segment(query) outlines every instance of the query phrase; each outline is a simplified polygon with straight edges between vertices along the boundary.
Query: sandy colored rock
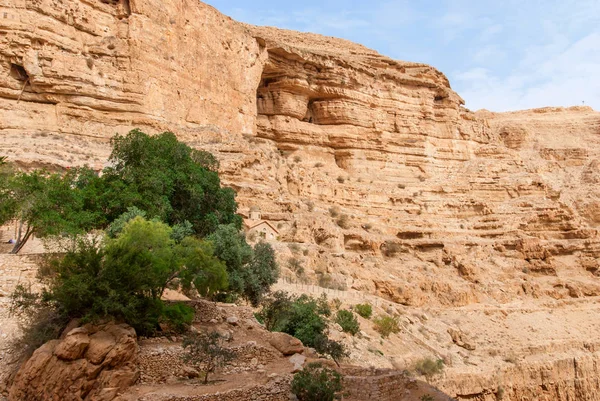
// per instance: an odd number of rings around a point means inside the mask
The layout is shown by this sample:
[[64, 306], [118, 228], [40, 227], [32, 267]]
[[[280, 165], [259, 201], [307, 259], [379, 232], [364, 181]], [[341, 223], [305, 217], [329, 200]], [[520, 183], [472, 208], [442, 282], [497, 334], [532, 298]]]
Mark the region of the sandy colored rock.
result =
[[[169, 129], [191, 146], [212, 152], [220, 160], [222, 181], [236, 190], [241, 213], [247, 218], [252, 206], [278, 230], [280, 241], [274, 242], [285, 279], [298, 280], [288, 263], [292, 255], [287, 243], [301, 244], [299, 256], [309, 283], [335, 288], [342, 299], [347, 289], [413, 310], [434, 309], [427, 326], [435, 335], [410, 332], [415, 349], [396, 343], [377, 363], [390, 364], [386, 357], [408, 362], [416, 355], [448, 355], [454, 364], [446, 370], [443, 387], [456, 398], [494, 399], [502, 382], [506, 400], [536, 399], [596, 401], [598, 355], [589, 333], [598, 332], [598, 274], [600, 206], [600, 114], [588, 107], [548, 108], [506, 113], [467, 110], [442, 72], [428, 65], [390, 59], [360, 45], [339, 39], [237, 23], [204, 4], [191, 0], [47, 1], [4, 1], [0, 25], [0, 81], [0, 150], [21, 167], [61, 169], [87, 164], [99, 170], [105, 165], [112, 135], [138, 128], [152, 134]], [[35, 262], [1, 256], [3, 292], [9, 294]], [[476, 348], [471, 357], [451, 353], [444, 345], [448, 327], [470, 326], [470, 341]], [[483, 351], [505, 353], [515, 349], [522, 363], [517, 367]], [[104, 358], [119, 363], [115, 348], [131, 354], [133, 343], [113, 347]], [[44, 248], [34, 240], [23, 252], [39, 252]], [[15, 227], [6, 227], [0, 235], [5, 242]], [[109, 345], [93, 349], [96, 361]], [[500, 349], [485, 347], [485, 341], [501, 343]], [[218, 325], [222, 316], [205, 315]], [[377, 354], [366, 350], [365, 362]]]
[[289, 355], [300, 354], [305, 350], [301, 341], [288, 334], [284, 333], [272, 332], [269, 336], [269, 343], [284, 355], [286, 356]]
[[[68, 333], [64, 339], [50, 341], [35, 351], [31, 357], [21, 366], [10, 388], [9, 401], [26, 401], [65, 400], [69, 401], [94, 400], [109, 401], [136, 381], [139, 373], [135, 365], [137, 353], [137, 345], [131, 331], [124, 327], [109, 324], [97, 327], [88, 325], [83, 328], [77, 328]], [[114, 347], [106, 353], [106, 357], [100, 358], [109, 343]], [[134, 348], [120, 345], [133, 343]], [[109, 333], [120, 333], [116, 337]], [[89, 355], [95, 360], [86, 359]], [[108, 341], [107, 338], [113, 338], [113, 342]], [[83, 356], [87, 348], [89, 352]]]

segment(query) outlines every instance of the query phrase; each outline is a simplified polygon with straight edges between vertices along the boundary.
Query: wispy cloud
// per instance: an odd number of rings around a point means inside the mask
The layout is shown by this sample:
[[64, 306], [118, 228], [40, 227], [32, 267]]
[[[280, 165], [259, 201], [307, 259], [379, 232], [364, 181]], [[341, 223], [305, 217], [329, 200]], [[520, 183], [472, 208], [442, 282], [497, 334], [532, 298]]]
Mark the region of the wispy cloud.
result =
[[333, 0], [306, 0], [301, 3], [286, 3], [273, 0], [256, 0], [251, 4], [242, 0], [207, 0], [212, 4], [236, 19], [260, 25], [269, 25], [342, 37], [366, 45], [394, 58], [429, 63], [447, 74], [455, 90], [465, 99], [467, 107], [474, 109], [485, 108], [499, 111], [555, 105], [567, 106], [584, 102], [600, 110], [600, 0], [507, 0], [503, 1], [439, 0], [432, 2], [416, 2], [408, 0], [372, 0], [368, 2]]

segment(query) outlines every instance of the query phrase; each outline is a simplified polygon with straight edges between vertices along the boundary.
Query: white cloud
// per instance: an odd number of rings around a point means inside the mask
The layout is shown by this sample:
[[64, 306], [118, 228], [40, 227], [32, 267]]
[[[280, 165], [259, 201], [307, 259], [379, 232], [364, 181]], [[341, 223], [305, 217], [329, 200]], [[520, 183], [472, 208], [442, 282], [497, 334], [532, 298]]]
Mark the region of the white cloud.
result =
[[452, 76], [463, 89], [459, 93], [466, 101], [466, 106], [473, 109], [485, 108], [497, 111], [514, 110], [547, 106], [560, 106], [581, 105], [582, 101], [600, 111], [600, 38], [600, 33], [592, 33], [567, 46], [552, 44], [535, 48], [536, 53], [531, 55], [513, 71], [504, 76], [493, 74], [488, 69], [480, 68], [457, 73]]

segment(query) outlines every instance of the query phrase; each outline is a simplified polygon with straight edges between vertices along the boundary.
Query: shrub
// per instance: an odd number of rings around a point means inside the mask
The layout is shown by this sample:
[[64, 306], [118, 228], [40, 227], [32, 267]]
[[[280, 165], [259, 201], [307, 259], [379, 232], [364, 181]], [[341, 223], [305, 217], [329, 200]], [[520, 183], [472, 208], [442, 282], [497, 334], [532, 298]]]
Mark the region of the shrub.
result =
[[349, 333], [354, 336], [356, 334], [360, 331], [360, 326], [356, 318], [351, 311], [345, 310], [338, 310], [336, 317], [336, 323], [339, 324], [344, 332]]
[[382, 337], [387, 338], [390, 334], [394, 333], [398, 333], [400, 330], [398, 319], [394, 317], [384, 316], [380, 316], [374, 319], [374, 329], [382, 335]]
[[289, 242], [288, 247], [293, 254], [295, 254], [299, 253], [301, 249], [299, 245], [296, 243], [290, 243]]
[[340, 227], [344, 229], [348, 229], [350, 226], [349, 218], [348, 215], [344, 214], [342, 214], [337, 218], [336, 223], [339, 227]]
[[191, 311], [182, 306], [165, 307], [161, 297], [167, 286], [180, 286], [185, 289], [194, 287], [203, 295], [226, 287], [227, 275], [224, 264], [212, 254], [212, 244], [188, 236], [178, 245], [171, 237], [172, 229], [165, 224], [154, 221], [147, 221], [138, 216], [127, 223], [115, 239], [108, 239], [101, 243], [93, 239], [81, 238], [74, 247], [63, 255], [53, 257], [47, 261], [48, 289], [45, 297], [51, 305], [69, 318], [82, 318], [84, 322], [102, 318], [111, 318], [128, 323], [141, 335], [151, 335], [157, 330], [160, 322], [169, 322], [173, 319], [174, 328], [182, 328], [191, 321]]
[[194, 317], [195, 312], [193, 308], [186, 305], [182, 303], [166, 304], [163, 309], [162, 314], [164, 321], [169, 325], [177, 332], [183, 332], [188, 329], [191, 325]]
[[303, 267], [302, 262], [299, 258], [293, 257], [288, 259], [288, 265], [290, 269], [300, 275], [304, 272], [304, 268]]
[[291, 385], [293, 394], [295, 394], [299, 401], [333, 401], [338, 393], [342, 390], [342, 376], [334, 370], [324, 367], [319, 363], [310, 363], [301, 371], [295, 374]]
[[424, 358], [415, 362], [413, 369], [417, 374], [425, 376], [428, 381], [434, 376], [442, 373], [444, 369], [444, 363], [442, 359], [434, 360], [430, 358]]
[[224, 337], [217, 332], [213, 332], [207, 333], [202, 332], [198, 333], [193, 333], [185, 337], [182, 345], [186, 352], [183, 357], [184, 361], [192, 364], [197, 367], [201, 368], [205, 373], [204, 380], [204, 384], [208, 383], [209, 374], [215, 371], [217, 367], [225, 366], [237, 356], [235, 352], [223, 346], [224, 341]]
[[420, 396], [420, 401], [434, 401], [434, 397], [428, 394], [427, 394]]
[[329, 210], [330, 216], [334, 218], [338, 216], [340, 212], [339, 208], [336, 206], [332, 206], [334, 207], [330, 207]]
[[339, 368], [339, 361], [344, 358], [349, 356], [349, 353], [346, 347], [341, 342], [332, 340], [328, 338], [324, 335], [318, 336], [314, 347], [317, 352], [322, 355], [329, 355]]
[[366, 303], [364, 304], [358, 304], [354, 306], [354, 310], [362, 317], [368, 319], [372, 316], [372, 307], [370, 304]]
[[382, 249], [382, 251], [384, 255], [388, 257], [392, 257], [399, 253], [402, 249], [401, 245], [395, 242], [391, 241], [387, 241], [383, 244]]
[[264, 323], [267, 329], [271, 331], [275, 331], [284, 332], [293, 336], [302, 341], [305, 346], [314, 347], [320, 339], [325, 333], [327, 326], [325, 318], [331, 315], [331, 311], [327, 302], [326, 296], [318, 299], [313, 298], [307, 295], [302, 295], [298, 297], [293, 297], [284, 292], [277, 292], [272, 296], [267, 298], [263, 301], [261, 310], [257, 314]]

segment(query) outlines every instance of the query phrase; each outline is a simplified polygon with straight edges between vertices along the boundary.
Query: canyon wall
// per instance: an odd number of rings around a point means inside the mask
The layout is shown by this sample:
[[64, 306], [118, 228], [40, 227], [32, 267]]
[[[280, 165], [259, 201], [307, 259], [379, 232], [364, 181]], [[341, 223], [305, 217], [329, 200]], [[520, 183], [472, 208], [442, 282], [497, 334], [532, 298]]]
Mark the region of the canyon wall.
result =
[[[364, 47], [341, 39], [240, 24], [206, 5], [192, 0], [0, 0], [0, 153], [23, 167], [63, 168], [85, 164], [101, 170], [110, 151], [110, 137], [137, 127], [151, 134], [169, 129], [192, 146], [209, 150], [219, 157], [224, 183], [236, 189], [242, 214], [255, 207], [280, 231], [277, 246], [285, 277], [371, 293], [394, 302], [405, 313], [427, 312], [430, 335], [412, 348], [399, 346], [382, 366], [396, 358], [407, 361], [421, 351], [444, 355], [452, 362], [439, 386], [460, 399], [493, 399], [503, 384], [505, 399], [597, 400], [597, 346], [583, 345], [600, 326], [597, 303], [600, 292], [599, 240], [600, 208], [600, 114], [587, 107], [549, 108], [510, 113], [470, 112], [443, 74], [428, 65], [392, 60]], [[478, 343], [476, 350], [466, 350], [454, 342], [447, 328], [460, 329]], [[305, 271], [300, 278], [286, 262], [290, 258], [298, 259]], [[288, 243], [304, 250], [298, 257]]]

